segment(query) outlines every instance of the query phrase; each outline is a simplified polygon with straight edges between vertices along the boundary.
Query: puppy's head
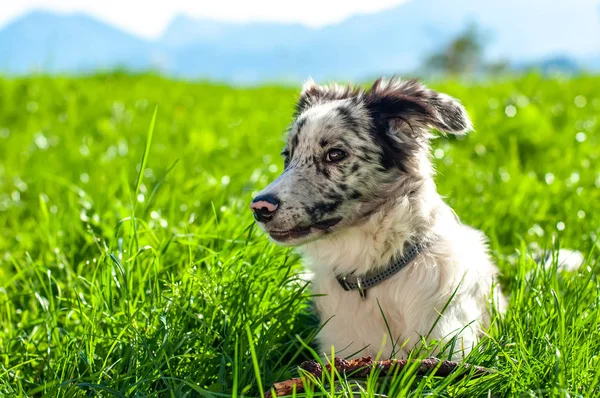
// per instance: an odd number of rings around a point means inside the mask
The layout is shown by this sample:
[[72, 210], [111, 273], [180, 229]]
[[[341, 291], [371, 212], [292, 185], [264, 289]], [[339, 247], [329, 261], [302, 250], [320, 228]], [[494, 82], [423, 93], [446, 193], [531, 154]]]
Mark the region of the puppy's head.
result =
[[356, 224], [376, 211], [393, 197], [412, 195], [432, 172], [428, 154], [431, 127], [446, 133], [462, 134], [471, 129], [471, 123], [463, 107], [457, 100], [429, 89], [415, 81], [388, 80], [378, 79], [369, 90], [351, 87], [319, 86], [310, 80], [304, 85], [298, 102], [295, 116], [287, 136], [287, 143], [283, 151], [285, 169], [277, 179], [255, 197], [251, 205], [255, 218], [272, 239], [287, 245], [299, 245]]

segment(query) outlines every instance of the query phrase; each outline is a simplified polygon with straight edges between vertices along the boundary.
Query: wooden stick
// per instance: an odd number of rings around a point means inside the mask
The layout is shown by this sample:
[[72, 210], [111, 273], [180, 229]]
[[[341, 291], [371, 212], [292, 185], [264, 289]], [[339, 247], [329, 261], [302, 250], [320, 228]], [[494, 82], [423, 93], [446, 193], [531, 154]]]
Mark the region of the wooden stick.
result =
[[[493, 370], [469, 364], [462, 364], [458, 362], [429, 358], [421, 360], [398, 360], [394, 359], [381, 361], [375, 361], [369, 356], [362, 358], [347, 360], [338, 357], [334, 358], [334, 367], [338, 374], [346, 374], [355, 377], [367, 377], [375, 367], [380, 370], [380, 375], [385, 376], [402, 370], [408, 365], [418, 362], [419, 366], [417, 370], [417, 375], [425, 375], [433, 371], [436, 376], [446, 377], [453, 373], [457, 368], [461, 366], [472, 372], [472, 376], [477, 377], [494, 373]], [[274, 391], [276, 397], [291, 395], [294, 390], [298, 393], [303, 392], [305, 384], [311, 383], [310, 378], [303, 378], [299, 377], [280, 382], [273, 385], [272, 389], [265, 394], [265, 398], [273, 398], [272, 391]], [[323, 374], [323, 369], [320, 363], [314, 360], [310, 360], [302, 363], [300, 367], [317, 378], [322, 378]], [[324, 366], [327, 373], [331, 373], [331, 363]]]

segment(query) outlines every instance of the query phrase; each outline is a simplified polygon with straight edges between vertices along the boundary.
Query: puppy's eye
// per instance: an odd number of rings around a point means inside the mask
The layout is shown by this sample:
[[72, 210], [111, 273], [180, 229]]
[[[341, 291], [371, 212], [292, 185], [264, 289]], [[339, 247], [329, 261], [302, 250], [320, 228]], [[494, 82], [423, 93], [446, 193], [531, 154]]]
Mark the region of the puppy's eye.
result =
[[346, 158], [347, 156], [346, 152], [342, 150], [338, 149], [332, 149], [327, 152], [326, 159], [325, 157], [326, 162], [333, 163], [338, 162]]

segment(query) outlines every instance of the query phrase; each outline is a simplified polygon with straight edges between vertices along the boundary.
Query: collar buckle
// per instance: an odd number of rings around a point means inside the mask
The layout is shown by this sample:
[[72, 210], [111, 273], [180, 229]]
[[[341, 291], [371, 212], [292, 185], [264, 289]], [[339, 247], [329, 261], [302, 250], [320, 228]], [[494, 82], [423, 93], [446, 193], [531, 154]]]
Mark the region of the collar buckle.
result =
[[346, 291], [350, 291], [351, 289], [351, 288], [348, 283], [347, 278], [346, 276], [340, 277], [341, 276], [336, 276], [337, 279], [342, 288]]
[[361, 278], [359, 277], [357, 277], [357, 290], [359, 291], [360, 297], [364, 300], [366, 300], [367, 290], [363, 288]]

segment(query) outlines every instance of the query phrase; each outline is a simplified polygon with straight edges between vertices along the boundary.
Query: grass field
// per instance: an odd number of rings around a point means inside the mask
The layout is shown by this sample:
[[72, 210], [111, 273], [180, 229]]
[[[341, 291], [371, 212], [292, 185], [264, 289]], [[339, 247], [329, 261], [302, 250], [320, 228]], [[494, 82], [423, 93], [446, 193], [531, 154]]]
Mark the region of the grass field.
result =
[[[272, 86], [237, 90], [225, 86], [171, 81], [152, 76], [130, 76], [118, 73], [81, 78], [36, 77], [0, 80], [0, 396], [258, 396], [274, 382], [296, 376], [298, 363], [314, 355], [309, 348], [317, 327], [299, 258], [292, 251], [274, 246], [254, 227], [247, 207], [252, 195], [281, 171], [282, 133], [290, 119], [297, 89]], [[439, 190], [465, 222], [483, 230], [490, 238], [492, 252], [503, 273], [502, 285], [511, 298], [508, 314], [497, 321], [468, 361], [499, 371], [482, 379], [414, 377], [415, 368], [388, 379], [343, 383], [339, 395], [352, 389], [368, 396], [436, 395], [441, 396], [598, 396], [600, 392], [600, 287], [597, 237], [600, 232], [600, 77], [586, 77], [564, 80], [528, 76], [494, 83], [463, 84], [444, 82], [431, 85], [461, 99], [472, 116], [477, 131], [465, 138], [440, 138], [433, 143]], [[579, 272], [544, 271], [525, 255], [532, 245], [548, 250], [564, 247], [580, 250], [589, 258]], [[318, 394], [335, 395], [327, 385]]]

